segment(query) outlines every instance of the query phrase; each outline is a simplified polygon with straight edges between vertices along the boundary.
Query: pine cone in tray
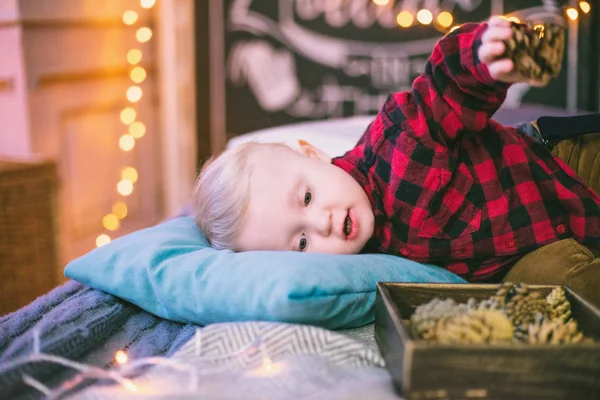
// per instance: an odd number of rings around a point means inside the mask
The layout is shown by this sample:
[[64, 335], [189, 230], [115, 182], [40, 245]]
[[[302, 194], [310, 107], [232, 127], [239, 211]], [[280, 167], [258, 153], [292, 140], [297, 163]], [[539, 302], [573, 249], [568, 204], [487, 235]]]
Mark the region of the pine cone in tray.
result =
[[572, 321], [565, 323], [559, 320], [551, 320], [540, 318], [536, 322], [529, 325], [528, 330], [527, 342], [531, 344], [556, 344], [579, 343], [584, 340], [584, 336], [579, 330], [576, 322]]
[[436, 298], [417, 307], [408, 322], [413, 338], [434, 341], [439, 343], [450, 344], [505, 343], [509, 342], [531, 344], [550, 344], [554, 345], [585, 342], [594, 340], [585, 338], [571, 314], [571, 306], [562, 287], [556, 287], [548, 296], [543, 297], [540, 291], [531, 290], [527, 284], [504, 282], [493, 296], [480, 301], [470, 297], [466, 303], [458, 303], [453, 299]]
[[466, 314], [470, 308], [465, 304], [458, 304], [452, 299], [446, 299], [434, 298], [429, 302], [421, 305], [416, 308], [410, 319], [409, 325], [411, 329], [412, 337], [430, 340], [435, 340], [435, 330], [437, 322], [443, 318]]
[[513, 291], [513, 283], [507, 282], [502, 284], [495, 294], [486, 299], [482, 300], [476, 304], [475, 309], [482, 310], [500, 310], [504, 309], [506, 302], [507, 297], [512, 289]]
[[474, 310], [466, 314], [443, 318], [438, 321], [434, 330], [434, 337], [439, 343], [452, 344], [497, 343], [510, 341], [513, 336], [513, 328], [511, 322], [503, 312], [495, 310]]
[[539, 313], [542, 317], [548, 317], [548, 305], [545, 298], [538, 292], [529, 292], [522, 294], [518, 294], [511, 298], [511, 300], [506, 303], [505, 310], [507, 315], [516, 328], [521, 325], [527, 325], [535, 321], [536, 317]]
[[546, 301], [548, 305], [549, 318], [553, 320], [557, 320], [561, 322], [566, 323], [571, 319], [571, 308], [570, 303], [566, 297], [564, 289], [561, 287], [557, 287], [546, 297]]
[[550, 23], [536, 24], [532, 22], [522, 23], [511, 22], [511, 28], [513, 32], [511, 39], [505, 41], [506, 50], [502, 58], [510, 58], [514, 62], [516, 70], [520, 72], [523, 76], [536, 80], [546, 82], [553, 78], [558, 77], [561, 69], [565, 43], [565, 30], [563, 26], [555, 23]]

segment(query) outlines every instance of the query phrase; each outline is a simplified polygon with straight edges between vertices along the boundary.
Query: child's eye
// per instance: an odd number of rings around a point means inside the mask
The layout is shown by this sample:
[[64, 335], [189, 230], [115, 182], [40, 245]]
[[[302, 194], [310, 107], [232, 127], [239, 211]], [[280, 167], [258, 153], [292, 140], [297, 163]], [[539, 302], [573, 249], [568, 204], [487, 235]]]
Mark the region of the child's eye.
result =
[[302, 235], [299, 242], [299, 251], [301, 251], [301, 252], [305, 250], [307, 246], [307, 240], [304, 234], [302, 234]]
[[304, 202], [305, 206], [309, 205], [312, 199], [312, 193], [311, 195], [310, 191], [306, 191], [305, 195], [304, 196]]

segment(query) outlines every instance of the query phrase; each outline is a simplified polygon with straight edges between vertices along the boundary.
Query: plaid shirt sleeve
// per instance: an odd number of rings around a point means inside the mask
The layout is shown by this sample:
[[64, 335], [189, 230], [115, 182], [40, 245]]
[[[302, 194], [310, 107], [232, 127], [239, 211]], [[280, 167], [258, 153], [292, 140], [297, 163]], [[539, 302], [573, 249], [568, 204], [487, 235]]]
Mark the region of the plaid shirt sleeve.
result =
[[[509, 85], [492, 79], [485, 64], [479, 60], [477, 53], [481, 43], [481, 38], [487, 27], [487, 23], [476, 24], [471, 23], [464, 25], [442, 38], [436, 45], [426, 65], [424, 73], [414, 80], [411, 91], [393, 93], [389, 96], [376, 118], [360, 140], [355, 150], [356, 161], [363, 156], [362, 151], [363, 144], [373, 147], [386, 135], [388, 140], [397, 137], [398, 131], [410, 136], [437, 153], [447, 151], [466, 134], [482, 131], [505, 99]], [[355, 158], [348, 154], [350, 159]]]
[[384, 112], [393, 124], [403, 127], [404, 131], [434, 151], [441, 151], [453, 147], [454, 143], [470, 132], [481, 132], [486, 126], [492, 116], [504, 101], [508, 85], [494, 80], [490, 77], [487, 67], [480, 61], [477, 54], [481, 43], [481, 38], [487, 27], [487, 23], [480, 24], [467, 24], [449, 34], [437, 43], [426, 65], [424, 73], [414, 81], [412, 91], [392, 94], [384, 108]]
[[[368, 166], [372, 163], [372, 158], [385, 139], [388, 147], [396, 148], [401, 145], [403, 135], [419, 142], [438, 155], [437, 160], [445, 160], [447, 165], [437, 165], [444, 169], [451, 168], [455, 145], [464, 135], [480, 132], [485, 128], [492, 116], [504, 101], [509, 85], [492, 79], [486, 66], [479, 59], [477, 53], [481, 43], [481, 38], [487, 27], [487, 23], [476, 24], [471, 23], [464, 25], [442, 38], [436, 45], [426, 65], [424, 73], [414, 80], [411, 91], [390, 94], [377, 116], [354, 148], [341, 158], [334, 159], [334, 163], [353, 175], [363, 187], [367, 187]], [[432, 173], [444, 173], [438, 171]]]

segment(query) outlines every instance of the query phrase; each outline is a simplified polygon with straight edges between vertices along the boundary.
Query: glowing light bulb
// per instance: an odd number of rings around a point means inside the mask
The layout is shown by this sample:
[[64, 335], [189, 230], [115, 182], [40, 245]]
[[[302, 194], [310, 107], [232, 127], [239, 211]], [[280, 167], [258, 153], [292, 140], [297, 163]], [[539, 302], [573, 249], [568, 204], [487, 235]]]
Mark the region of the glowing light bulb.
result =
[[578, 18], [578, 11], [574, 8], [571, 7], [566, 10], [566, 15], [567, 13], [568, 18], [574, 21]]
[[414, 20], [413, 16], [410, 12], [406, 11], [402, 11], [397, 15], [396, 20], [399, 26], [404, 27], [410, 27], [412, 24]]
[[136, 169], [132, 167], [127, 167], [122, 170], [121, 176], [123, 180], [127, 180], [133, 182], [131, 183], [135, 183], [138, 179], [138, 173]]
[[120, 114], [120, 119], [123, 124], [128, 125], [129, 125], [135, 121], [136, 116], [136, 112], [133, 108], [129, 107], [124, 109], [123, 109]]
[[512, 16], [507, 18], [508, 21], [513, 22], [518, 24], [520, 23], [520, 19], [514, 16]]
[[270, 372], [273, 368], [273, 365], [271, 359], [268, 357], [263, 358], [263, 368], [264, 368], [266, 372]]
[[146, 130], [145, 126], [142, 122], [136, 121], [129, 126], [129, 133], [133, 138], [138, 139], [142, 138], [145, 134]]
[[117, 190], [121, 195], [126, 196], [130, 195], [133, 191], [133, 184], [131, 181], [127, 180], [122, 180], [118, 182], [117, 186]]
[[115, 361], [119, 364], [123, 364], [127, 363], [128, 359], [128, 357], [126, 353], [122, 350], [120, 350], [115, 353]]
[[376, 5], [381, 6], [385, 6], [389, 4], [389, 0], [373, 0], [373, 3]]
[[123, 22], [127, 25], [133, 25], [138, 19], [138, 15], [135, 11], [129, 10], [123, 14]]
[[137, 386], [129, 379], [125, 379], [122, 384], [128, 391], [133, 392], [137, 392]]
[[105, 234], [102, 234], [98, 236], [96, 240], [96, 246], [99, 247], [100, 247], [107, 244], [111, 242], [111, 240], [109, 236]]
[[131, 135], [127, 134], [120, 136], [119, 142], [119, 146], [122, 150], [127, 152], [132, 150], [134, 148], [135, 144], [135, 140]]
[[128, 51], [127, 56], [127, 60], [130, 64], [134, 65], [139, 63], [140, 62], [142, 58], [142, 54], [141, 50], [137, 49], [132, 49]]
[[118, 229], [120, 224], [119, 225], [119, 220], [116, 215], [112, 214], [108, 214], [103, 217], [103, 227], [111, 231], [114, 231]]
[[457, 26], [452, 27], [449, 32], [450, 33], [454, 31], [459, 28], [460, 28], [460, 25], [455, 25]]
[[453, 22], [453, 18], [452, 14], [446, 11], [442, 11], [436, 18], [439, 25], [445, 28], [451, 26]]
[[417, 12], [416, 18], [417, 17], [418, 22], [424, 25], [428, 25], [433, 21], [433, 17], [432, 12], [426, 9], [422, 9]]
[[132, 86], [127, 89], [126, 96], [129, 101], [133, 103], [137, 102], [141, 99], [143, 92], [142, 94], [142, 89], [138, 86]]
[[148, 9], [154, 6], [156, 2], [156, 0], [141, 0], [140, 3], [142, 7], [143, 8]]
[[586, 1], [580, 1], [579, 4], [579, 6], [583, 13], [588, 14], [591, 9], [590, 3], [589, 3]]
[[135, 66], [130, 73], [130, 77], [132, 81], [136, 83], [140, 83], [144, 81], [147, 75], [145, 69], [139, 66]]
[[113, 205], [112, 209], [112, 213], [118, 217], [116, 218], [123, 219], [127, 216], [128, 210], [127, 206], [123, 201], [119, 201]]
[[152, 36], [152, 32], [150, 28], [146, 27], [142, 27], [137, 30], [136, 35], [137, 40], [141, 43], [144, 43], [150, 40]]

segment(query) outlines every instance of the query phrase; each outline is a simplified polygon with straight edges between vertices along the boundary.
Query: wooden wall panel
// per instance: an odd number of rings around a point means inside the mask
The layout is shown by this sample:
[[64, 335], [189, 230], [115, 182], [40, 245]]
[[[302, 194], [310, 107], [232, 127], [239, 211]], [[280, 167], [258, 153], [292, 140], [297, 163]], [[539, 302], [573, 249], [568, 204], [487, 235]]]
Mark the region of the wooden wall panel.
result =
[[143, 50], [143, 58], [141, 65], [147, 67], [153, 65], [154, 60], [153, 47], [149, 44], [138, 44], [135, 38], [136, 29], [124, 26], [108, 27], [62, 27], [35, 27], [27, 28], [23, 34], [23, 41], [25, 45], [25, 58], [30, 89], [34, 90], [42, 85], [55, 82], [72, 83], [78, 80], [87, 79], [110, 78], [117, 75], [126, 76], [130, 67], [126, 60], [127, 51], [133, 47]]
[[26, 81], [23, 69], [23, 60], [21, 48], [21, 32], [17, 26], [0, 26], [0, 128], [0, 155], [23, 155], [30, 152], [30, 140], [28, 134], [29, 127], [28, 125], [26, 91]]
[[[24, 114], [25, 126], [13, 129], [19, 137], [10, 141], [13, 147], [21, 141], [26, 153], [56, 160], [60, 177], [60, 252], [62, 265], [95, 247], [95, 238], [102, 233], [107, 233], [113, 238], [156, 223], [163, 217], [162, 205], [159, 112], [155, 59], [156, 38], [141, 45], [136, 39], [136, 30], [142, 26], [154, 27], [155, 12], [140, 8], [139, 0], [67, 0], [55, 1], [23, 0], [18, 3], [18, 13], [9, 18], [10, 10], [4, 13], [0, 0], [0, 50], [15, 48], [21, 53], [22, 63], [15, 68], [22, 77], [20, 89], [23, 103], [19, 108]], [[126, 98], [126, 89], [133, 84], [128, 76], [132, 67], [126, 60], [127, 50], [139, 47], [143, 52], [142, 65], [149, 74], [141, 85], [143, 96], [140, 102], [135, 104], [139, 120], [146, 125], [146, 133], [131, 152], [123, 152], [118, 145], [120, 136], [127, 133], [127, 127], [120, 120], [120, 111], [130, 104]], [[124, 166], [135, 167], [140, 175], [132, 195], [124, 198], [129, 209], [128, 217], [121, 221], [121, 229], [113, 234], [102, 227], [102, 217], [111, 212], [112, 204], [123, 198], [116, 190]], [[139, 20], [132, 28], [121, 21], [123, 12], [130, 9], [139, 12]], [[17, 121], [12, 114], [0, 108], [0, 125], [3, 120]], [[9, 73], [2, 73], [5, 61], [3, 56], [0, 65], [0, 79]], [[0, 91], [0, 107], [3, 103], [3, 91]], [[12, 36], [6, 32], [12, 29], [17, 33]]]
[[124, 11], [131, 9], [136, 10], [140, 10], [139, 0], [62, 0], [58, 1], [32, 0], [19, 0], [19, 5], [21, 17], [26, 20], [45, 21], [51, 21], [64, 20], [73, 21], [92, 20], [99, 21], [116, 20], [120, 21]]
[[[105, 110], [99, 109], [90, 109], [64, 118], [61, 135], [63, 150], [60, 155], [60, 160], [65, 183], [63, 188], [64, 200], [63, 218], [69, 219], [69, 236], [76, 241], [98, 233], [99, 223], [107, 212], [120, 197], [116, 190], [116, 183], [119, 179], [121, 169], [126, 166], [140, 167], [136, 161], [137, 152], [122, 152], [117, 145], [123, 125], [119, 121], [119, 108]], [[135, 191], [127, 199], [130, 218], [135, 218], [139, 208], [139, 191]]]

